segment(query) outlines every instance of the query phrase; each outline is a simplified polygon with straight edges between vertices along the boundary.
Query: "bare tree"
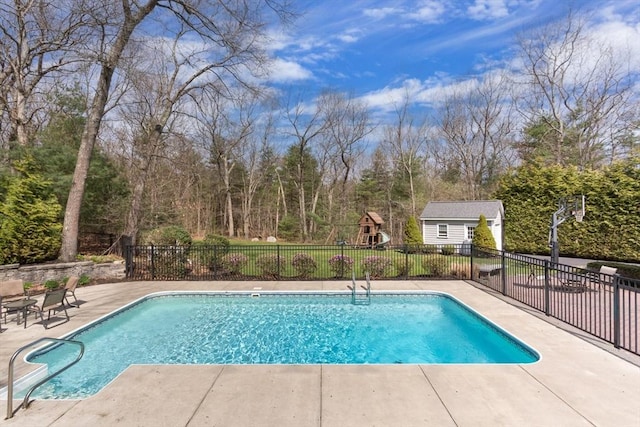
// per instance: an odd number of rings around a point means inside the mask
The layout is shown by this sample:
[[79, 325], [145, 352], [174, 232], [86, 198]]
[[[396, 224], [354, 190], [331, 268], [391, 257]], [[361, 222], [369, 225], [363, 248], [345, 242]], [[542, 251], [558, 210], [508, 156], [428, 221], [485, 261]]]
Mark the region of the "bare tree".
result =
[[[254, 130], [251, 134], [247, 136], [241, 155], [244, 168], [244, 172], [242, 176], [242, 182], [241, 195], [242, 227], [245, 240], [249, 238], [252, 227], [253, 205], [257, 190], [265, 180], [270, 170], [260, 167], [261, 154], [272, 150], [273, 139], [275, 132], [275, 126], [273, 113], [269, 112], [263, 116], [261, 120], [254, 121]], [[278, 190], [278, 204], [280, 199], [280, 192], [281, 188], [279, 185]]]
[[402, 172], [408, 183], [410, 202], [410, 214], [415, 216], [417, 212], [417, 202], [416, 179], [426, 158], [428, 141], [428, 127], [426, 117], [419, 120], [410, 113], [410, 100], [407, 94], [401, 105], [396, 106], [396, 123], [384, 127], [384, 138], [382, 142], [388, 151], [396, 169]]
[[242, 153], [251, 135], [254, 131], [253, 127], [255, 103], [242, 94], [238, 94], [235, 99], [230, 100], [223, 97], [218, 90], [205, 91], [205, 96], [198, 104], [198, 135], [209, 155], [209, 159], [223, 187], [224, 195], [225, 216], [224, 221], [227, 227], [227, 235], [231, 237], [235, 236], [234, 202], [232, 198], [234, 191], [232, 179], [234, 171], [240, 163]]
[[323, 119], [322, 110], [317, 106], [309, 112], [310, 108], [299, 102], [292, 108], [287, 107], [286, 116], [287, 120], [291, 126], [289, 135], [294, 138], [292, 149], [296, 161], [295, 170], [289, 171], [293, 178], [292, 180], [297, 192], [299, 221], [303, 241], [307, 241], [309, 237], [308, 209], [307, 190], [305, 189], [307, 169], [305, 162], [308, 156], [312, 155], [312, 142], [317, 139], [321, 138], [324, 131], [326, 123]]
[[[318, 101], [323, 112], [326, 125], [326, 135], [323, 139], [323, 152], [328, 164], [325, 168], [327, 198], [328, 202], [328, 221], [334, 229], [328, 234], [327, 239], [331, 238], [335, 232], [335, 224], [345, 222], [347, 212], [350, 207], [348, 190], [350, 181], [357, 163], [365, 151], [365, 137], [371, 133], [373, 129], [370, 125], [369, 112], [367, 106], [352, 97], [339, 92], [327, 91], [322, 94]], [[333, 218], [333, 205], [337, 205], [337, 218]]]
[[492, 185], [506, 168], [512, 164], [512, 151], [513, 132], [511, 104], [507, 101], [504, 80], [500, 75], [487, 74], [480, 80], [468, 80], [465, 85], [458, 85], [447, 95], [436, 109], [436, 132], [438, 144], [433, 147], [437, 166], [443, 174], [457, 175], [464, 183], [466, 199], [475, 200], [487, 197], [493, 190]]
[[26, 147], [39, 127], [34, 121], [37, 116], [42, 95], [50, 91], [53, 86], [49, 81], [64, 72], [71, 72], [71, 65], [79, 61], [78, 55], [74, 52], [83, 41], [86, 31], [85, 24], [86, 14], [77, 2], [69, 1], [62, 2], [47, 0], [16, 0], [0, 2], [0, 111], [9, 113], [4, 117], [0, 116], [0, 137], [4, 146], [10, 141]]
[[192, 30], [202, 41], [211, 45], [210, 53], [216, 58], [217, 69], [221, 77], [241, 80], [243, 68], [249, 70], [265, 61], [259, 41], [263, 31], [261, 10], [265, 4], [282, 17], [287, 13], [286, 6], [271, 0], [240, 1], [204, 0], [200, 1], [178, 0], [167, 1], [151, 0], [140, 2], [136, 0], [122, 0], [118, 6], [107, 3], [93, 9], [96, 61], [100, 70], [96, 83], [95, 94], [89, 110], [87, 123], [83, 134], [73, 179], [65, 211], [60, 259], [68, 262], [76, 257], [80, 209], [91, 156], [105, 111], [114, 74], [134, 32], [147, 17], [156, 10], [170, 20], [181, 23]]
[[185, 101], [193, 99], [190, 95], [213, 83], [208, 81], [210, 71], [221, 66], [215, 63], [204, 60], [206, 45], [196, 48], [184, 49], [183, 40], [190, 32], [183, 28], [172, 39], [152, 40], [152, 46], [145, 46], [151, 51], [144, 57], [139, 57], [136, 63], [145, 65], [130, 69], [123, 69], [129, 81], [129, 95], [121, 100], [123, 112], [122, 116], [125, 121], [136, 120], [133, 143], [136, 156], [129, 167], [136, 172], [131, 175], [133, 192], [123, 236], [134, 245], [139, 227], [142, 203], [149, 176], [155, 160], [162, 152], [167, 135], [171, 132], [172, 124], [181, 109], [190, 109]]
[[626, 64], [628, 59], [616, 52], [604, 41], [594, 39], [583, 17], [570, 11], [566, 18], [523, 34], [519, 38], [520, 58], [523, 67], [516, 72], [524, 78], [518, 90], [518, 108], [530, 126], [543, 126], [538, 132], [540, 144], [547, 144], [542, 148], [553, 153], [553, 162], [557, 164], [573, 164], [587, 168], [597, 167], [616, 150], [616, 146], [627, 135], [637, 113], [637, 105], [632, 104], [632, 77]]

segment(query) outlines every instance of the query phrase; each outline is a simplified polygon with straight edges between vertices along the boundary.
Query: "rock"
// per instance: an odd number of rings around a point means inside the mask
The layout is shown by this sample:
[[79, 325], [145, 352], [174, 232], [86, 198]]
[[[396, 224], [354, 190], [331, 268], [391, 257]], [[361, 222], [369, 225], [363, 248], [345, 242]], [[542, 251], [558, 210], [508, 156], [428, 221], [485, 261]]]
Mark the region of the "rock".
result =
[[273, 236], [268, 236], [266, 240], [266, 241], [270, 243], [274, 243], [278, 240]]

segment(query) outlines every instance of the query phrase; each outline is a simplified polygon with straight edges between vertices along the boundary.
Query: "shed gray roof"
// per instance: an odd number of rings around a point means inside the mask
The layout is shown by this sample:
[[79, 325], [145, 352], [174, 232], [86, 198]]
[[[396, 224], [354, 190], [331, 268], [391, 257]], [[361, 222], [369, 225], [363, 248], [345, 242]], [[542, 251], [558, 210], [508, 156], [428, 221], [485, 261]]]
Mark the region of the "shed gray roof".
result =
[[487, 219], [497, 218], [500, 213], [500, 217], [504, 216], [504, 209], [501, 200], [486, 200], [482, 201], [444, 201], [428, 202], [420, 216], [420, 219], [466, 219], [477, 220], [482, 213]]

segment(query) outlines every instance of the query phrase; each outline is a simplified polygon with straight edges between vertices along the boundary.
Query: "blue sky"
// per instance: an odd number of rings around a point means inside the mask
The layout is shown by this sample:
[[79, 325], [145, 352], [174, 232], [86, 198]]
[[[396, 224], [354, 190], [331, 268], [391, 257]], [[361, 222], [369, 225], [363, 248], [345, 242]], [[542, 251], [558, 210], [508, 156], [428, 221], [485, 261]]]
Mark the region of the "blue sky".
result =
[[284, 31], [272, 35], [270, 49], [277, 59], [270, 80], [284, 91], [300, 92], [305, 97], [311, 97], [322, 89], [329, 88], [350, 93], [365, 100], [370, 107], [384, 109], [398, 100], [399, 93], [407, 91], [414, 96], [500, 67], [512, 61], [515, 36], [525, 30], [565, 17], [569, 8], [588, 14], [589, 30], [618, 46], [631, 50], [631, 65], [640, 71], [640, 3], [636, 0], [457, 0], [379, 1], [320, 0], [294, 2], [304, 13], [295, 23]]

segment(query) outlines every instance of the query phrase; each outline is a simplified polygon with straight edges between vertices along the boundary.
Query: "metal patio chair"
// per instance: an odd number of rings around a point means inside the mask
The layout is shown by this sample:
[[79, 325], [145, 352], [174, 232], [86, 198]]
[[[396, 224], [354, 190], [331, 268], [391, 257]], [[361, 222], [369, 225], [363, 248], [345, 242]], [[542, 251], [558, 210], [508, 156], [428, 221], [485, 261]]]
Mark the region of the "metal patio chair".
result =
[[[48, 329], [51, 316], [51, 312], [64, 311], [67, 321], [71, 320], [67, 312], [65, 304], [66, 289], [63, 288], [45, 293], [44, 299], [41, 305], [36, 305], [29, 307], [29, 311], [39, 314], [45, 329]], [[45, 310], [48, 314], [46, 325], [44, 322], [44, 314]]]
[[[65, 285], [65, 289], [67, 293], [65, 295], [65, 301], [68, 306], [79, 308], [79, 304], [77, 299], [75, 295], [75, 291], [77, 286], [79, 282], [79, 277], [75, 276], [70, 276], [67, 281]], [[68, 299], [70, 293], [74, 297], [75, 305], [70, 303]]]

